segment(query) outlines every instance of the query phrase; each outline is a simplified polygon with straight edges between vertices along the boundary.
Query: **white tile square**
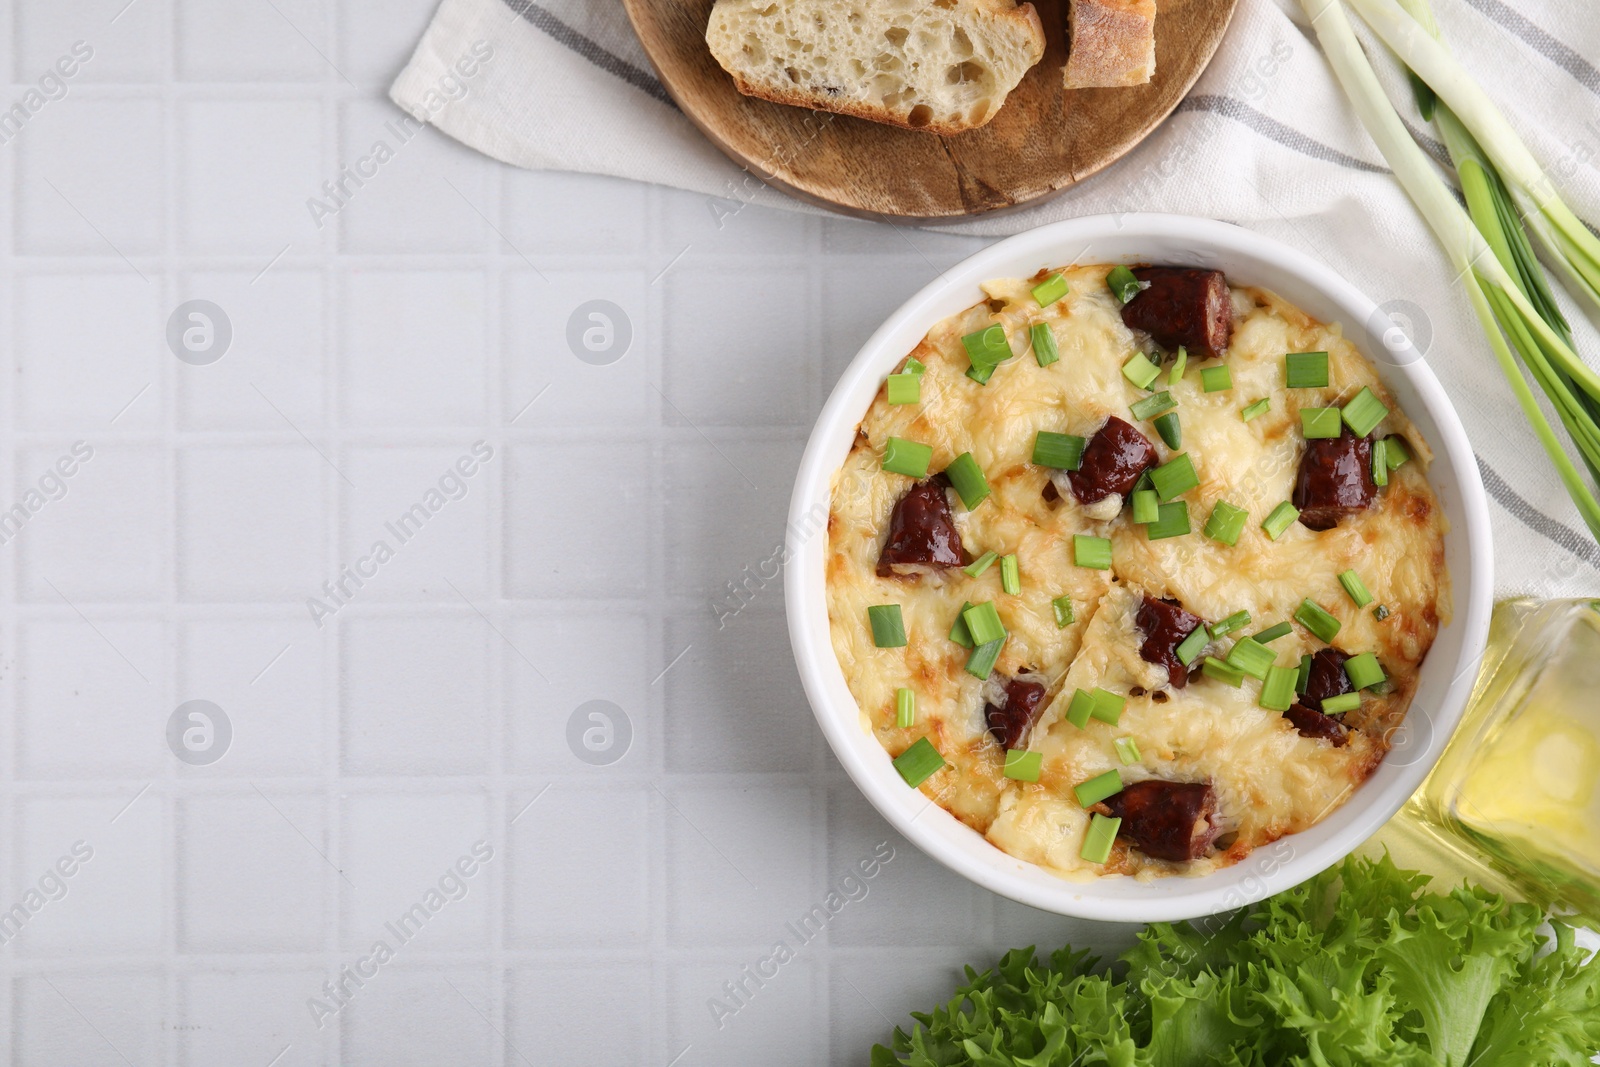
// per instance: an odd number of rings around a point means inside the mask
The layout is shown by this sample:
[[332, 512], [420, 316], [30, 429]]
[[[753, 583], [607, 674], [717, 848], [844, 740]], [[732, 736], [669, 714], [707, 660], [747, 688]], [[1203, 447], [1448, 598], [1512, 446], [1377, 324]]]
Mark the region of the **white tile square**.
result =
[[901, 305], [935, 277], [937, 272], [913, 254], [891, 257], [833, 257], [821, 277], [821, 306], [828, 310], [821, 320], [821, 366], [824, 397], [867, 340], [893, 309]]
[[673, 944], [684, 946], [732, 945], [767, 946], [787, 935], [787, 924], [801, 918], [824, 897], [813, 877], [811, 849], [794, 845], [810, 839], [820, 821], [820, 812], [814, 812], [811, 792], [807, 788], [762, 782], [736, 787], [669, 786], [665, 790], [664, 836], [667, 858], [667, 933]]
[[287, 1049], [273, 1067], [305, 1067], [324, 1063], [323, 1047], [337, 1031], [330, 1021], [320, 1032], [312, 1022], [307, 1000], [323, 997], [322, 986], [329, 976], [319, 970], [235, 971], [230, 969], [205, 972], [180, 979], [178, 1019], [183, 1067], [209, 1067], [216, 1064], [254, 1064]]
[[51, 872], [63, 879], [67, 894], [42, 906], [7, 944], [8, 952], [32, 957], [134, 954], [154, 952], [162, 946], [171, 905], [163, 888], [169, 852], [164, 801], [131, 786], [125, 791], [84, 798], [37, 798], [18, 801], [12, 900], [20, 899], [30, 887], [38, 888]]
[[224, 309], [233, 335], [229, 347], [218, 361], [202, 366], [176, 362], [178, 412], [183, 426], [191, 430], [249, 430], [284, 431], [296, 426], [307, 433], [324, 425], [323, 279], [316, 273], [292, 270], [280, 264], [263, 275], [256, 272], [202, 272], [185, 275], [179, 287], [179, 300], [206, 299]]
[[330, 53], [327, 30], [331, 0], [275, 0], [271, 3], [254, 3], [249, 0], [173, 0], [177, 8], [176, 44], [178, 76], [182, 79], [204, 81], [312, 81], [336, 75], [324, 57]]
[[650, 234], [646, 204], [650, 186], [616, 177], [518, 169], [505, 171], [503, 180], [504, 228], [509, 239], [530, 256], [549, 256], [553, 254], [646, 257], [650, 252]]
[[0, 536], [13, 536], [19, 557], [19, 588], [27, 600], [59, 605], [63, 596], [71, 602], [162, 599], [166, 587], [170, 554], [167, 457], [155, 448], [67, 440], [64, 436], [58, 446], [23, 450], [19, 455], [13, 499], [27, 508], [36, 503], [40, 506], [14, 534], [15, 512], [0, 517]]
[[347, 253], [444, 252], [476, 252], [494, 246], [507, 253], [516, 252], [490, 226], [494, 207], [488, 191], [489, 163], [482, 156], [424, 124], [387, 101], [354, 100], [342, 106], [340, 118], [340, 154], [362, 185], [350, 184], [345, 204], [328, 201], [335, 208], [341, 249]]
[[746, 255], [773, 258], [784, 255], [807, 255], [815, 250], [820, 219], [786, 209], [786, 195], [766, 186], [747, 171], [730, 180], [716, 196], [708, 197], [698, 193], [674, 189], [662, 189], [663, 238], [673, 256], [682, 248], [688, 247], [684, 262], [715, 263], [728, 255]]
[[164, 346], [164, 326], [156, 302], [158, 290], [129, 270], [80, 275], [25, 274], [16, 279], [14, 302], [17, 417], [29, 429], [58, 429], [90, 435], [113, 425], [120, 430], [148, 429], [161, 424], [161, 389], [157, 382], [164, 360], [172, 358]]
[[654, 338], [650, 336], [650, 305], [647, 280], [642, 272], [562, 272], [546, 270], [542, 278], [530, 271], [513, 271], [505, 277], [502, 303], [504, 326], [502, 418], [519, 429], [560, 426], [635, 428], [652, 424], [661, 401], [650, 383]]
[[771, 607], [782, 602], [781, 568], [789, 497], [804, 442], [798, 435], [788, 440], [681, 441], [665, 451], [663, 518], [667, 589], [703, 601], [708, 617], [717, 618], [755, 595]]
[[[24, 125], [12, 146], [18, 157], [16, 228], [17, 250], [24, 254], [67, 254], [124, 257], [160, 252], [164, 230], [163, 124], [160, 100], [128, 95], [116, 100], [71, 95], [48, 104]], [[143, 286], [134, 268], [118, 258], [117, 265]]]
[[496, 886], [504, 882], [505, 855], [492, 845], [486, 798], [481, 794], [418, 794], [355, 796], [345, 801], [342, 864], [352, 884], [343, 891], [342, 940], [347, 949], [366, 949], [378, 938], [395, 944], [402, 935], [419, 951], [474, 950], [482, 948], [488, 933], [491, 901], [497, 899]]
[[808, 427], [814, 418], [818, 393], [815, 352], [817, 348], [810, 281], [805, 270], [755, 266], [741, 270], [681, 265], [665, 278], [663, 418], [670, 424], [695, 426]]
[[505, 477], [505, 585], [511, 597], [639, 597], [646, 591], [654, 543], [659, 535], [653, 517], [653, 448], [647, 443], [593, 443], [578, 441], [555, 444], [509, 447]]
[[[594, 614], [563, 611], [559, 616], [537, 614], [514, 620], [506, 630], [510, 645], [502, 651], [508, 685], [507, 765], [513, 773], [545, 772], [597, 776], [644, 773], [651, 765], [652, 678], [658, 673], [647, 618], [632, 613]], [[586, 763], [575, 756], [568, 734], [575, 717], [579, 723], [579, 745], [586, 731], [598, 728], [592, 739], [598, 764]], [[611, 723], [591, 719], [582, 709], [595, 700], [613, 705], [599, 710]]]
[[633, 948], [648, 935], [648, 871], [650, 867], [650, 792], [632, 787], [597, 789], [557, 783], [527, 807], [537, 794], [514, 794], [510, 798], [510, 890], [507, 895], [507, 940], [521, 948], [585, 947], [613, 949]]
[[[509, 974], [507, 995], [508, 1041], [517, 1049], [538, 1050], [551, 1064], [582, 1064], [586, 1067], [631, 1067], [650, 1062], [650, 1008], [652, 989], [648, 964], [641, 962], [632, 965], [552, 966], [522, 969]], [[572, 1025], [579, 1020], [607, 1020], [603, 1026]]]
[[239, 797], [195, 797], [179, 802], [176, 819], [178, 906], [176, 910], [178, 945], [183, 952], [313, 952], [325, 945], [324, 917], [328, 878], [338, 877], [328, 856], [329, 842], [322, 798], [290, 794], [270, 788]]
[[1000, 955], [985, 948], [957, 957], [948, 950], [927, 950], [911, 945], [869, 954], [831, 955], [829, 965], [828, 1026], [832, 1063], [864, 1063], [873, 1044], [889, 1045], [895, 1027], [912, 1028], [911, 1011], [926, 1012], [935, 1005], [947, 1003], [964, 978], [961, 965], [970, 962], [981, 971], [993, 965]]
[[339, 477], [311, 445], [299, 439], [270, 447], [189, 446], [178, 455], [178, 571], [180, 594], [185, 600], [200, 601], [258, 598], [286, 598], [298, 603], [323, 594], [322, 583], [333, 575], [326, 561], [324, 487], [329, 477]]
[[119, 1067], [160, 1063], [165, 1054], [165, 1034], [162, 1026], [164, 990], [160, 974], [134, 972], [86, 974], [79, 972], [19, 977], [13, 980], [12, 1007], [17, 1024], [13, 1037], [13, 1064], [17, 1067]]
[[455, 446], [348, 448], [345, 466], [355, 486], [342, 493], [343, 516], [340, 560], [360, 577], [369, 575], [359, 594], [363, 602], [424, 599], [460, 604], [460, 594], [479, 601], [489, 588], [490, 562], [489, 530], [492, 498], [497, 494], [502, 452], [484, 440], [463, 433], [461, 444]]
[[478, 1065], [498, 1062], [519, 1063], [540, 1053], [538, 1049], [527, 1050], [526, 1057], [507, 1050], [497, 1032], [504, 1033], [503, 1020], [493, 1002], [491, 983], [482, 972], [463, 969], [444, 970], [412, 966], [403, 957], [380, 970], [381, 980], [373, 979], [340, 1014], [343, 1061], [350, 1064], [399, 1065]]
[[20, 623], [17, 637], [19, 686], [16, 747], [19, 775], [25, 778], [74, 779], [154, 776], [172, 759], [165, 745], [164, 723], [171, 711], [160, 698], [165, 690], [167, 633], [161, 621], [94, 617], [89, 623], [73, 616], [56, 620], [34, 619]]
[[387, 88], [406, 65], [438, 7], [436, 0], [391, 0], [379, 6], [362, 0], [345, 0], [341, 7], [337, 36], [337, 62], [340, 70], [358, 84], [369, 84]]
[[[668, 993], [668, 1057], [691, 1045], [694, 1062], [705, 1067], [746, 1067], [757, 1062], [767, 1067], [810, 1067], [826, 1061], [826, 1028], [818, 1025], [823, 1002], [819, 989], [819, 961], [801, 950], [758, 987], [746, 980], [750, 995], [741, 1007], [724, 991], [724, 983], [740, 981], [742, 969], [770, 956], [778, 933], [770, 941], [728, 954], [725, 960], [712, 963], [682, 963], [673, 968]], [[712, 1001], [727, 1007], [727, 1013], [713, 1014]], [[863, 1049], [847, 1062], [864, 1063]]]
[[490, 703], [486, 660], [497, 636], [477, 613], [446, 615], [414, 615], [398, 618], [350, 618], [342, 621], [341, 693], [344, 772], [348, 774], [452, 775], [482, 773], [488, 766], [488, 719]]
[[339, 358], [345, 415], [355, 426], [482, 425], [487, 411], [488, 371], [484, 276], [478, 273], [413, 270], [354, 272], [343, 283], [344, 327]]
[[205, 699], [219, 705], [229, 717], [233, 735], [225, 756], [212, 765], [184, 768], [184, 776], [210, 777], [315, 775], [321, 771], [333, 727], [328, 721], [331, 698], [324, 684], [324, 641], [310, 634], [305, 613], [286, 614], [270, 619], [205, 618], [179, 623], [178, 700]]
[[[184, 249], [194, 252], [227, 252], [259, 256], [263, 267], [288, 244], [309, 252], [320, 245], [318, 230], [306, 200], [319, 194], [321, 182], [334, 176], [324, 174], [321, 150], [322, 107], [316, 99], [201, 99], [180, 103], [177, 122], [181, 168], [179, 237]], [[276, 19], [269, 4], [260, 6], [265, 18]], [[218, 52], [219, 58], [228, 59], [232, 53]]]
[[[156, 81], [162, 77], [168, 22], [166, 4], [160, 0], [144, 0], [124, 11], [128, 0], [84, 0], [66, 5], [49, 0], [19, 0], [13, 6], [16, 53], [14, 79], [38, 85], [40, 78], [52, 71], [63, 77], [69, 89], [84, 82], [111, 82]], [[56, 66], [64, 58], [70, 62]]]

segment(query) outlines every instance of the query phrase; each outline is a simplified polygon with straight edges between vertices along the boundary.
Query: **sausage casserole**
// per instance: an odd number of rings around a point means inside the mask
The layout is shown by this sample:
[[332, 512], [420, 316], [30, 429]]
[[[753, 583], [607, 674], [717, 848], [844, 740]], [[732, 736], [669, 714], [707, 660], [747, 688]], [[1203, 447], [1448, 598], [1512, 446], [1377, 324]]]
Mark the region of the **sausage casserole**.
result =
[[1332, 814], [1379, 764], [1416, 691], [1418, 670], [1450, 608], [1444, 557], [1445, 520], [1425, 474], [1432, 453], [1351, 341], [1264, 289], [1231, 285], [1221, 272], [1192, 268], [1091, 265], [985, 284], [986, 300], [936, 325], [879, 392], [833, 485], [825, 573], [833, 647], [862, 716], [909, 783], [1007, 853], [1067, 876], [1205, 874]]

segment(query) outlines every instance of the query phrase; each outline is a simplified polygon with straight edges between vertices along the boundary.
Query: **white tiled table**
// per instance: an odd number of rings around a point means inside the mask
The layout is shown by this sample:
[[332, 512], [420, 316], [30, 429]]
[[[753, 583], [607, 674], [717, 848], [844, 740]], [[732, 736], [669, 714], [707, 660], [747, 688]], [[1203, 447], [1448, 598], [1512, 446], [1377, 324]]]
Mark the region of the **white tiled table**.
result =
[[[306, 205], [399, 114], [382, 97], [430, 13], [430, 0], [77, 0], [18, 0], [4, 26], [8, 100], [20, 99], [80, 39], [94, 56], [0, 148], [7, 374], [0, 392], [1, 505], [40, 503], [0, 549], [0, 658], [10, 728], [0, 732], [2, 893], [0, 1035], [11, 1062], [33, 1065], [771, 1064], [864, 1063], [868, 1045], [951, 989], [964, 962], [988, 963], [1010, 945], [1125, 944], [1128, 931], [1069, 922], [1002, 901], [948, 874], [896, 836], [849, 785], [815, 730], [790, 660], [777, 581], [718, 624], [732, 582], [762, 571], [783, 537], [784, 509], [804, 436], [834, 378], [881, 316], [978, 242], [749, 206], [724, 222], [703, 198], [606, 180], [515, 172], [423, 131], [318, 230]], [[223, 358], [202, 367], [178, 360], [166, 342], [168, 316], [191, 298], [220, 305], [234, 332]], [[233, 729], [222, 759], [191, 766], [169, 748], [168, 719], [186, 700], [214, 701]], [[621, 307], [633, 338], [619, 360], [581, 361], [566, 340], [574, 310], [596, 299]], [[586, 764], [569, 743], [569, 719], [590, 700], [620, 708], [633, 735], [620, 760]], [[783, 938], [798, 952], [719, 1029], [708, 1004]], [[319, 627], [306, 603], [383, 538], [394, 554]], [[804, 946], [787, 928], [842, 884], [853, 898]], [[336, 1015], [318, 1020], [312, 1002], [348, 965], [368, 972]], [[387, 528], [433, 489], [440, 506], [404, 544]], [[870, 881], [842, 882], [885, 841], [894, 856]], [[94, 452], [68, 479], [49, 475], [79, 440]], [[493, 455], [460, 480], [446, 475], [481, 440]], [[390, 928], [419, 903], [425, 920], [402, 941]], [[382, 938], [394, 952], [376, 971], [360, 962]], [[493, 858], [448, 874], [477, 844]]]

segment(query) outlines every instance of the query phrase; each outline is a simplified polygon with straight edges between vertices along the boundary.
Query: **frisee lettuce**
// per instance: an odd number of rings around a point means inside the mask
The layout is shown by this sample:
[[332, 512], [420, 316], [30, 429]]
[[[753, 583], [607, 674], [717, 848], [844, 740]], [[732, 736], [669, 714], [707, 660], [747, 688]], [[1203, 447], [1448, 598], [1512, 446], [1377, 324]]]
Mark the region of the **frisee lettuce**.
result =
[[1192, 923], [1152, 923], [1113, 966], [1068, 947], [1038, 959], [1033, 948], [1009, 951], [992, 971], [965, 970], [966, 980], [949, 1003], [912, 1015], [916, 1025], [871, 1050], [871, 1067], [1362, 1067], [1379, 1063], [1396, 1067], [1582, 1067], [1600, 1046], [1600, 962], [1576, 944], [1573, 927], [1552, 919], [1553, 937], [1544, 936], [1542, 911], [1465, 884], [1446, 893], [1427, 891], [1428, 876], [1399, 869], [1387, 858], [1352, 858], [1300, 886], [1233, 914]]

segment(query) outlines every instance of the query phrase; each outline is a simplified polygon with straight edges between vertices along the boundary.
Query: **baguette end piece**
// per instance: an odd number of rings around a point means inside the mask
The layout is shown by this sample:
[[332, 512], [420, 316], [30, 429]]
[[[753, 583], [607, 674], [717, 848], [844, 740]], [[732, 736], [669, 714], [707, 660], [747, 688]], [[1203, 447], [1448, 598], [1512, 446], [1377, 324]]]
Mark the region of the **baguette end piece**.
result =
[[1070, 0], [1068, 19], [1069, 57], [1062, 76], [1067, 89], [1131, 86], [1148, 83], [1155, 73], [1156, 63], [1154, 28], [1156, 13], [1155, 0]]

